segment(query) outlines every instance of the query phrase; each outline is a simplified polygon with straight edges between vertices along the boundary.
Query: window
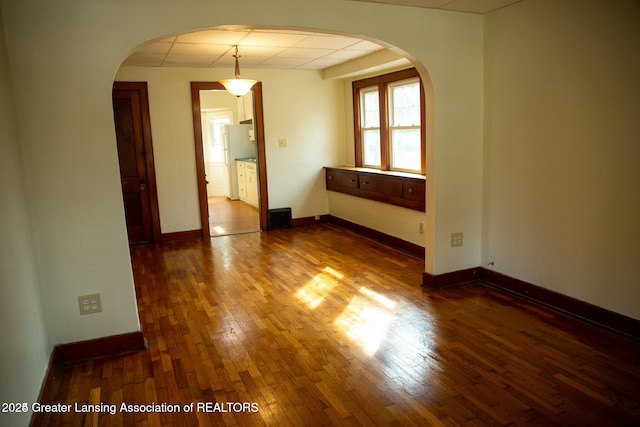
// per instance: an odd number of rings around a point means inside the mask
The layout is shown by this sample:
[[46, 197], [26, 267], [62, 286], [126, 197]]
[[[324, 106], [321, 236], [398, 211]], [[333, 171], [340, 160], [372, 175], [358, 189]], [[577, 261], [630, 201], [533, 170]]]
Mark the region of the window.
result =
[[207, 111], [203, 113], [203, 122], [202, 131], [203, 129], [204, 155], [207, 163], [225, 163], [223, 136], [222, 137], [224, 125], [233, 124], [233, 113], [230, 111]]
[[399, 171], [425, 174], [424, 106], [423, 91], [417, 70], [411, 69], [353, 82], [356, 154], [356, 166], [373, 168], [390, 171]]

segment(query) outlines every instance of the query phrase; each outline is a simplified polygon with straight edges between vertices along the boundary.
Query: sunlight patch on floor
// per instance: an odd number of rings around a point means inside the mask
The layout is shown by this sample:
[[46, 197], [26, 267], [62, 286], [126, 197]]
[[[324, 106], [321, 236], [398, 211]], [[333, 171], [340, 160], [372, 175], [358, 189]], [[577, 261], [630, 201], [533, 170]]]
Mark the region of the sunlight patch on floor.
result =
[[394, 316], [393, 311], [396, 303], [382, 295], [365, 287], [361, 287], [359, 291], [362, 295], [358, 295], [354, 297], [335, 323], [346, 335], [354, 341], [359, 343], [367, 355], [371, 356], [375, 354], [385, 336], [386, 331]]
[[343, 275], [330, 267], [326, 267], [322, 272], [318, 274], [296, 293], [297, 297], [308, 305], [312, 310], [319, 306], [332, 289], [339, 284], [339, 280], [343, 278]]

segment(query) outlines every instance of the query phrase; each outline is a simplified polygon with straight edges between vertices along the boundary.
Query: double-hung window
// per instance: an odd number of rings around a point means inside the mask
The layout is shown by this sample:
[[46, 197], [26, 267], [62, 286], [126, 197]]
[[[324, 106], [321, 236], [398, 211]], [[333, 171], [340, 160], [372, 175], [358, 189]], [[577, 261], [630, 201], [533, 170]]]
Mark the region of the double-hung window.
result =
[[356, 166], [374, 168], [389, 171], [398, 171], [425, 174], [424, 102], [422, 86], [417, 70], [410, 69], [353, 82], [356, 154]]

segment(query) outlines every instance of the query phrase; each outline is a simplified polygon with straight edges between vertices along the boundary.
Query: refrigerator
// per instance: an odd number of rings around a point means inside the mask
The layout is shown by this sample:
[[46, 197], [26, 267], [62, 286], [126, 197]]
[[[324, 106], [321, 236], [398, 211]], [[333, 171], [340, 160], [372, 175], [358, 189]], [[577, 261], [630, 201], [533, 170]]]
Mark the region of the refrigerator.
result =
[[229, 175], [229, 198], [235, 200], [239, 200], [238, 181], [237, 176], [236, 159], [256, 159], [256, 143], [252, 140], [250, 136], [253, 131], [253, 126], [250, 124], [242, 124], [238, 125], [224, 125], [223, 136], [225, 162]]

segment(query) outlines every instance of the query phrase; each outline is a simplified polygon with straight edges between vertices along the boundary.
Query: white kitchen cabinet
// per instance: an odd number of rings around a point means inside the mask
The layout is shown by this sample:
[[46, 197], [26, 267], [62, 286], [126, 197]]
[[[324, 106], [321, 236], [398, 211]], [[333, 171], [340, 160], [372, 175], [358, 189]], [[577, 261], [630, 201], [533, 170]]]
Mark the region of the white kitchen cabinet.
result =
[[258, 192], [256, 163], [249, 161], [237, 161], [238, 189], [240, 200], [250, 204], [258, 208]]
[[246, 180], [247, 202], [250, 204], [257, 207], [258, 205], [258, 192], [256, 164], [254, 163], [248, 163], [246, 166]]

